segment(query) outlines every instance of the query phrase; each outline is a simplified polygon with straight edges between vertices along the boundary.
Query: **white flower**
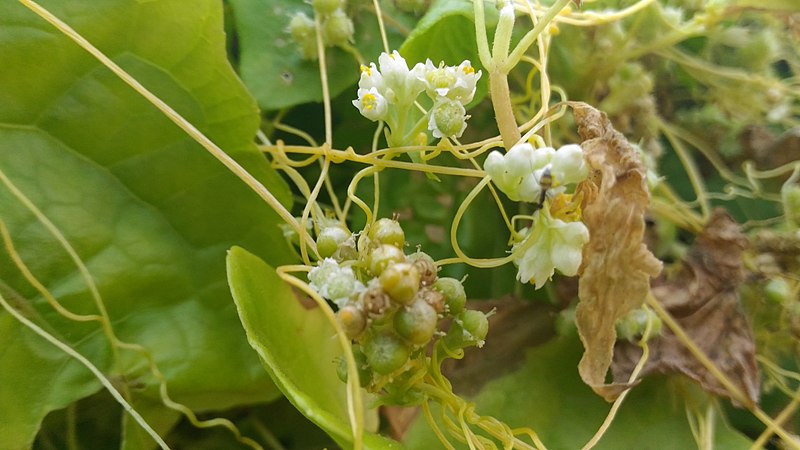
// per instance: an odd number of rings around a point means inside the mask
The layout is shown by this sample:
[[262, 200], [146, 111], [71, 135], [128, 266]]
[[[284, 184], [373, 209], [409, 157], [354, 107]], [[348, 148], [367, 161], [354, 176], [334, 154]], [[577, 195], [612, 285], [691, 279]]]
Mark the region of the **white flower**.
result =
[[582, 262], [582, 248], [589, 240], [589, 233], [587, 228], [581, 221], [567, 222], [551, 217], [546, 209], [536, 213], [533, 231], [527, 229], [520, 232], [525, 236], [522, 241], [514, 245], [512, 252], [518, 248], [525, 247], [524, 253], [513, 261], [518, 267], [517, 279], [524, 283], [530, 282], [534, 283], [536, 289], [541, 288], [553, 275], [556, 269], [565, 276], [575, 276]]
[[446, 66], [442, 63], [437, 68], [429, 58], [425, 64], [424, 71], [419, 79], [425, 84], [426, 92], [431, 99], [435, 100], [439, 97], [445, 97], [455, 85], [456, 79], [454, 68]]
[[456, 100], [465, 105], [473, 99], [477, 81], [481, 77], [481, 72], [475, 72], [471, 65], [470, 61], [466, 60], [458, 66], [444, 66], [443, 62], [437, 67], [428, 59], [423, 67], [424, 70], [419, 78], [425, 85], [426, 92], [431, 99], [436, 100], [440, 97], [446, 97], [452, 100]]
[[356, 279], [353, 271], [351, 267], [340, 267], [334, 259], [330, 258], [325, 258], [319, 265], [311, 270], [308, 275], [309, 286], [325, 298], [329, 299], [341, 307], [345, 305], [354, 297], [358, 295], [365, 290], [363, 283]]
[[490, 176], [495, 185], [513, 201], [536, 201], [533, 197], [526, 196], [522, 199], [520, 190], [523, 184], [528, 188], [524, 191], [530, 190], [529, 184], [535, 181], [532, 176], [534, 169], [535, 156], [533, 147], [526, 143], [515, 146], [505, 155], [498, 151], [491, 152], [484, 164], [484, 169]]
[[361, 73], [359, 83], [358, 82], [359, 89], [364, 89], [368, 90], [375, 87], [379, 92], [383, 90], [385, 86], [382, 75], [373, 62], [369, 66], [361, 65], [360, 68]]
[[552, 180], [547, 189], [548, 195], [552, 196], [564, 191], [566, 185], [580, 182], [588, 176], [588, 167], [583, 159], [583, 152], [580, 146], [573, 144], [567, 145], [555, 150], [549, 147], [535, 149], [528, 143], [514, 145], [505, 155], [497, 151], [492, 152], [487, 158], [484, 165], [484, 169], [498, 188], [514, 201], [539, 202], [541, 196], [543, 175], [548, 171]]
[[468, 117], [464, 107], [460, 102], [442, 97], [435, 104], [430, 114], [428, 128], [432, 133], [435, 138], [460, 138], [466, 127], [466, 121]]
[[395, 50], [391, 54], [383, 53], [379, 56], [379, 62], [380, 72], [383, 78], [385, 85], [383, 94], [390, 103], [407, 104], [413, 103], [416, 99], [419, 93], [425, 88], [424, 84], [419, 78], [424, 72], [424, 65], [418, 64], [410, 71], [405, 59]]
[[372, 87], [368, 89], [358, 89], [358, 99], [352, 101], [355, 107], [356, 106], [361, 114], [372, 121], [384, 120], [386, 118], [388, 111], [388, 104], [386, 98], [380, 93], [376, 87]]
[[480, 71], [475, 71], [469, 60], [464, 60], [459, 66], [454, 68], [456, 79], [455, 85], [451, 90], [449, 96], [460, 101], [466, 105], [473, 99], [476, 89], [477, 82], [480, 78], [482, 74]]

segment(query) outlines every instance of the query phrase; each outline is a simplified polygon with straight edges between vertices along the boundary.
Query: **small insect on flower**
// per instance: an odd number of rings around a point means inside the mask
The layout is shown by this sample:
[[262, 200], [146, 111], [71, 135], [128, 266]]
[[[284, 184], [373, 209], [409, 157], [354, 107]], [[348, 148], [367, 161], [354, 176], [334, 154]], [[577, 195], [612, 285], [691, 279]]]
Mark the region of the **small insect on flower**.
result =
[[549, 167], [546, 167], [540, 176], [538, 181], [541, 192], [538, 204], [537, 203], [533, 211], [537, 211], [542, 208], [546, 199], [547, 192], [553, 185], [553, 178]]

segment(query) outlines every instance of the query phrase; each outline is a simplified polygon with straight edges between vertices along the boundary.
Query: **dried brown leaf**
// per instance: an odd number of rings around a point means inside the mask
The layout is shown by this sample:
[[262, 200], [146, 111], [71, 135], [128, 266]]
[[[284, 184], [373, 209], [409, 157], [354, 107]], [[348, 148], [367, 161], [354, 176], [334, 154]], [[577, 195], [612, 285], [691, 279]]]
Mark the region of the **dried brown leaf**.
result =
[[611, 364], [616, 336], [615, 323], [617, 319], [642, 305], [650, 287], [650, 279], [660, 273], [662, 264], [644, 245], [645, 215], [649, 202], [649, 194], [646, 183], [646, 170], [638, 155], [622, 134], [614, 130], [605, 114], [584, 103], [571, 102], [586, 159], [592, 171], [590, 178], [579, 188], [584, 194], [583, 220], [589, 230], [590, 240], [584, 248], [579, 284], [579, 302], [576, 312], [576, 322], [585, 351], [579, 365], [581, 378], [597, 393], [611, 402], [624, 389], [625, 385], [605, 385], [605, 378]]
[[[755, 358], [755, 347], [752, 330], [741, 308], [738, 287], [743, 282], [742, 255], [747, 243], [736, 222], [723, 210], [716, 210], [702, 234], [698, 236], [681, 269], [671, 280], [659, 282], [653, 289], [653, 294], [686, 332], [692, 340], [745, 395], [753, 405], [759, 400], [760, 379]], [[650, 357], [643, 370], [642, 375], [654, 372], [665, 373], [679, 372], [695, 380], [706, 390], [727, 397], [732, 396], [715, 377], [695, 358], [675, 335], [665, 329], [662, 335], [649, 342]], [[636, 345], [621, 342], [616, 347], [612, 371], [615, 379], [627, 379], [640, 357], [641, 349]]]

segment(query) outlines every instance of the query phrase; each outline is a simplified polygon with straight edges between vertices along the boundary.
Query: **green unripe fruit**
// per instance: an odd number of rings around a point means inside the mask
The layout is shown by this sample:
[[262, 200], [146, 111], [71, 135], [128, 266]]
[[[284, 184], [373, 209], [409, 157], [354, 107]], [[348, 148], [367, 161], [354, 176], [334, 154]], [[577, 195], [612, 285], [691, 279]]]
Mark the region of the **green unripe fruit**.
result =
[[421, 252], [417, 252], [407, 256], [407, 261], [411, 262], [416, 267], [420, 274], [420, 278], [421, 286], [430, 286], [436, 281], [438, 274], [438, 269], [435, 264], [435, 263], [431, 257], [425, 253]]
[[321, 229], [316, 241], [318, 251], [321, 258], [331, 257], [339, 247], [339, 245], [345, 242], [350, 237], [350, 233], [342, 227], [336, 226], [330, 226]]
[[448, 311], [452, 316], [460, 313], [464, 310], [466, 302], [466, 293], [460, 281], [453, 278], [443, 277], [445, 278], [440, 278], [433, 284], [433, 288], [444, 296]]
[[386, 267], [398, 263], [405, 261], [405, 255], [399, 248], [393, 245], [384, 244], [379, 246], [370, 253], [369, 258], [369, 268], [373, 275], [380, 276]]
[[402, 249], [405, 244], [405, 237], [404, 232], [398, 221], [386, 218], [381, 218], [372, 225], [369, 230], [369, 237], [372, 241], [376, 241], [382, 244], [390, 244]]
[[341, 308], [336, 314], [339, 322], [344, 330], [346, 335], [351, 339], [355, 339], [360, 336], [366, 327], [367, 322], [365, 313], [357, 307], [352, 305], [348, 305]]
[[481, 347], [488, 332], [488, 318], [483, 312], [474, 310], [466, 310], [461, 313], [452, 324], [444, 339], [445, 344], [453, 350], [466, 347], [473, 346]]
[[419, 290], [420, 280], [420, 276], [418, 271], [412, 264], [406, 263], [396, 263], [387, 267], [381, 274], [379, 278], [381, 284], [385, 292], [389, 295], [392, 300], [402, 304], [408, 304], [412, 302]]
[[427, 344], [433, 336], [437, 327], [438, 315], [432, 306], [420, 299], [410, 305], [399, 309], [395, 314], [394, 319], [394, 328], [397, 334], [413, 345], [420, 346]]
[[460, 318], [464, 329], [467, 332], [474, 338], [476, 342], [484, 340], [487, 336], [489, 327], [487, 315], [481, 311], [473, 310], [467, 310], [462, 313]]
[[354, 28], [352, 20], [341, 10], [337, 10], [325, 19], [323, 25], [323, 33], [324, 39], [327, 45], [344, 45], [351, 41], [354, 33]]
[[[370, 384], [372, 376], [371, 371], [368, 369], [366, 357], [358, 348], [354, 347], [353, 350], [353, 355], [359, 378], [359, 383], [361, 387], [365, 387]], [[347, 363], [346, 359], [343, 357], [339, 359], [336, 371], [338, 377], [342, 382], [346, 383], [348, 378]]]
[[344, 6], [344, 0], [312, 0], [312, 5], [316, 13], [322, 15], [327, 15], [332, 13], [338, 10]]
[[[660, 334], [663, 325], [661, 320], [653, 311], [648, 308], [639, 308], [629, 312], [615, 323], [617, 334], [619, 338], [627, 340], [631, 342], [635, 342], [641, 339], [647, 341]], [[651, 322], [650, 332], [646, 334], [648, 322]]]
[[410, 355], [410, 349], [400, 338], [392, 334], [384, 333], [373, 336], [365, 345], [364, 351], [368, 363], [374, 372], [383, 375], [389, 374], [401, 368], [407, 362]]

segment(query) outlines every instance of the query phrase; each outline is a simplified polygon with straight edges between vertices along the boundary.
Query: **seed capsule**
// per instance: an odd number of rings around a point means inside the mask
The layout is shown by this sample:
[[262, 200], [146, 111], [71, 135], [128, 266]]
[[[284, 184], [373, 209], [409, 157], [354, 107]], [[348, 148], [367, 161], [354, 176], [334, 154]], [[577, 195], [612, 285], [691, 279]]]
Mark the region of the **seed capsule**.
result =
[[373, 336], [365, 345], [364, 351], [368, 363], [374, 372], [383, 375], [389, 374], [401, 368], [406, 362], [410, 355], [410, 349], [400, 338], [392, 334], [383, 333]]
[[371, 240], [379, 242], [383, 244], [389, 244], [402, 249], [405, 243], [405, 239], [404, 232], [398, 221], [386, 218], [381, 218], [372, 225], [369, 230], [369, 236]]
[[337, 318], [339, 322], [344, 330], [346, 335], [351, 339], [355, 339], [360, 336], [363, 331], [366, 327], [366, 316], [364, 312], [357, 307], [352, 305], [342, 307], [337, 313]]
[[460, 314], [464, 309], [466, 302], [466, 293], [460, 281], [453, 278], [443, 277], [445, 278], [439, 278], [433, 285], [433, 289], [441, 293], [444, 297], [448, 312], [452, 315]]
[[394, 317], [394, 327], [399, 336], [400, 336], [413, 345], [420, 346], [427, 344], [431, 339], [435, 332], [438, 319], [438, 315], [432, 306], [420, 299], [418, 299], [408, 306], [400, 308], [396, 313]]
[[327, 15], [332, 13], [344, 6], [344, 0], [312, 0], [312, 5], [316, 13], [323, 15]]
[[420, 274], [420, 278], [421, 286], [431, 286], [437, 279], [438, 270], [432, 258], [424, 252], [416, 252], [407, 256], [407, 260], [413, 264], [416, 267]]
[[[371, 371], [368, 369], [366, 357], [362, 351], [357, 347], [353, 347], [353, 355], [358, 373], [359, 377], [359, 383], [361, 387], [365, 387], [369, 385], [371, 381], [372, 375]], [[347, 366], [346, 359], [342, 357], [339, 361], [336, 372], [338, 377], [341, 381], [346, 383], [348, 378]]]
[[417, 295], [418, 298], [427, 303], [435, 310], [437, 314], [444, 312], [445, 306], [445, 300], [443, 295], [439, 292], [435, 290], [430, 287], [422, 287], [419, 291]]
[[403, 262], [406, 259], [404, 254], [397, 246], [386, 244], [382, 244], [370, 253], [369, 260], [370, 271], [376, 276], [380, 276], [386, 267], [392, 264]]
[[370, 319], [380, 322], [380, 319], [385, 316], [391, 307], [391, 303], [387, 294], [378, 286], [373, 286], [366, 290], [361, 296], [361, 300], [364, 310]]
[[454, 350], [471, 346], [476, 346], [481, 347], [488, 332], [488, 317], [482, 312], [474, 310], [466, 310], [456, 318], [444, 338], [444, 342], [449, 348]]
[[418, 271], [412, 264], [406, 263], [398, 263], [389, 266], [383, 271], [379, 278], [384, 291], [396, 302], [404, 304], [408, 304], [413, 301], [419, 289], [420, 281], [420, 276]]
[[320, 257], [324, 258], [331, 257], [337, 250], [340, 244], [344, 243], [350, 236], [350, 233], [342, 227], [336, 226], [329, 226], [321, 229], [316, 241], [317, 247]]

